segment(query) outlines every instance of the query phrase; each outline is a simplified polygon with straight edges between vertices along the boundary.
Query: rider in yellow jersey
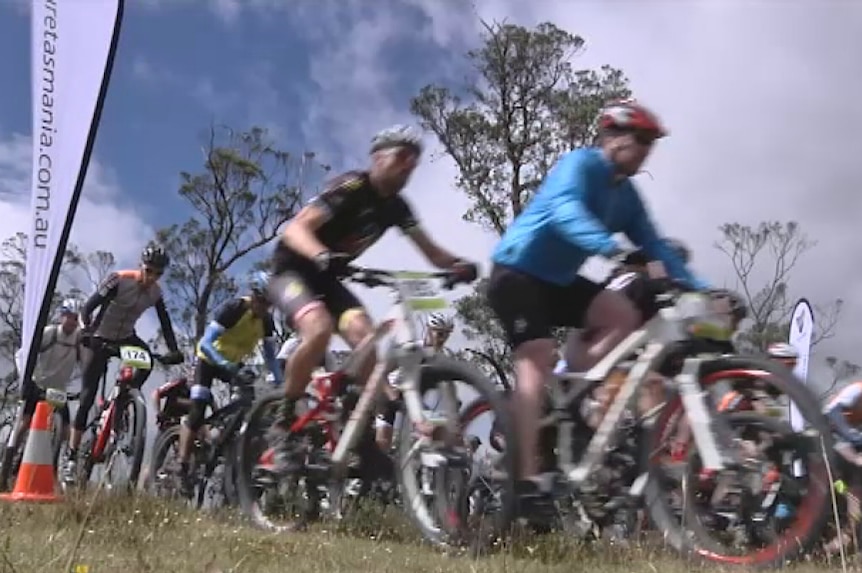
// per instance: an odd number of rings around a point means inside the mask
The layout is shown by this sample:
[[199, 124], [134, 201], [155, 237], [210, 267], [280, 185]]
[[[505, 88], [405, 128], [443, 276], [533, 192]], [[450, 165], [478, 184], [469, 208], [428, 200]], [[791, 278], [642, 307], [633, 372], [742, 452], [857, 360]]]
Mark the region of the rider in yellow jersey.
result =
[[264, 359], [274, 378], [275, 385], [283, 384], [282, 371], [277, 367], [275, 342], [273, 337], [274, 325], [269, 303], [265, 294], [269, 278], [266, 272], [258, 272], [252, 278], [250, 286], [251, 295], [235, 298], [224, 304], [207, 327], [197, 346], [197, 363], [195, 367], [194, 382], [190, 392], [192, 402], [189, 414], [181, 426], [180, 447], [180, 468], [184, 494], [188, 495], [192, 486], [188, 470], [188, 460], [191, 452], [192, 438], [202, 426], [207, 406], [211, 405], [212, 399], [211, 387], [213, 380], [217, 378], [227, 383], [237, 374], [243, 359], [253, 354], [258, 344], [262, 341]]

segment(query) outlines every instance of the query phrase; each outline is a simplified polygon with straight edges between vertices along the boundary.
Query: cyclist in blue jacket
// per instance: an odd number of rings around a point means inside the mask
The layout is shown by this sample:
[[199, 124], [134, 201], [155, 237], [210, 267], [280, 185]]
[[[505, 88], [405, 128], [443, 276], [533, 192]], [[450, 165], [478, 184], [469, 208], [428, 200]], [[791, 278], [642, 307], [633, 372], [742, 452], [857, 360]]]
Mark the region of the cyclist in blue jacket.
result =
[[610, 258], [624, 252], [611, 235], [621, 231], [651, 259], [662, 263], [669, 275], [701, 290], [709, 286], [691, 273], [677, 252], [660, 236], [630, 177], [638, 173], [656, 141], [667, 133], [653, 113], [633, 100], [613, 102], [599, 113], [597, 146], [567, 152], [557, 162], [525, 209], [516, 217], [493, 252], [493, 263], [486, 298], [502, 325], [514, 350], [516, 378], [513, 409], [518, 433], [520, 460], [519, 492], [522, 496], [537, 493], [538, 451], [538, 427], [544, 391], [543, 385], [555, 365], [556, 343], [551, 333], [553, 327], [579, 328], [588, 322], [596, 333], [571, 368], [581, 371], [588, 369], [642, 323], [639, 310], [623, 293], [606, 288], [579, 275], [580, 266], [594, 254]]

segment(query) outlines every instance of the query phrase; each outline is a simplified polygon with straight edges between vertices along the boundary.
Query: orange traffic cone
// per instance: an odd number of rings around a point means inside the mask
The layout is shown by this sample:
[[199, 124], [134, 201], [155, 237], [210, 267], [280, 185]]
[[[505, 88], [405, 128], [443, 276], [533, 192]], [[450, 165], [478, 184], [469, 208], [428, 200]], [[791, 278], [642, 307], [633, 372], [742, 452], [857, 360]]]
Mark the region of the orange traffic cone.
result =
[[52, 460], [52, 453], [50, 429], [50, 422], [52, 414], [52, 408], [46, 401], [40, 401], [37, 405], [32, 419], [28, 438], [19, 470], [14, 490], [7, 494], [0, 494], [0, 499], [10, 501], [54, 502], [61, 501], [62, 497], [55, 494], [54, 471]]

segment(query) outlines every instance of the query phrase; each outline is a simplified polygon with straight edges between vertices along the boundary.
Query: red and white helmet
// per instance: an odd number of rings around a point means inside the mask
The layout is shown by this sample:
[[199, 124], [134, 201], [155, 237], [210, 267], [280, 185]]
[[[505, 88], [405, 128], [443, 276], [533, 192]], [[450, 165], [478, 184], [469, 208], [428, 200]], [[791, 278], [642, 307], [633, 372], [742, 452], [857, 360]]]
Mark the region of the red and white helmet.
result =
[[597, 122], [600, 130], [607, 129], [640, 130], [654, 133], [657, 139], [666, 136], [667, 132], [653, 112], [633, 99], [612, 101], [600, 111]]

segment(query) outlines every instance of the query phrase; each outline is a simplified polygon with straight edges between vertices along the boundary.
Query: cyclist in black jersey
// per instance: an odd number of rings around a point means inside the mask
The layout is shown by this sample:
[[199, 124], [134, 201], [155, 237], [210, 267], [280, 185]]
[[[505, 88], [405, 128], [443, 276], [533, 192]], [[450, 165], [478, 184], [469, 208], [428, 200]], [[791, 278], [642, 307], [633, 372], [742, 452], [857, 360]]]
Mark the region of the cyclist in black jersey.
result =
[[[462, 260], [436, 244], [422, 229], [408, 204], [400, 194], [418, 163], [422, 150], [420, 137], [406, 126], [396, 126], [378, 133], [373, 139], [370, 150], [371, 164], [369, 170], [348, 172], [332, 180], [324, 190], [287, 223], [273, 258], [274, 276], [269, 291], [272, 302], [283, 312], [292, 328], [298, 331], [301, 341], [287, 365], [285, 373], [286, 400], [279, 426], [284, 429], [292, 417], [294, 401], [303, 395], [313, 370], [327, 350], [331, 336], [337, 330], [350, 347], [355, 347], [372, 329], [372, 323], [361, 302], [339, 280], [345, 265], [360, 255], [372, 245], [391, 227], [397, 227], [408, 236], [429, 262], [438, 268], [456, 270], [464, 281], [474, 280], [478, 272], [476, 265]], [[372, 360], [363, 376], [367, 377], [373, 364]]]

